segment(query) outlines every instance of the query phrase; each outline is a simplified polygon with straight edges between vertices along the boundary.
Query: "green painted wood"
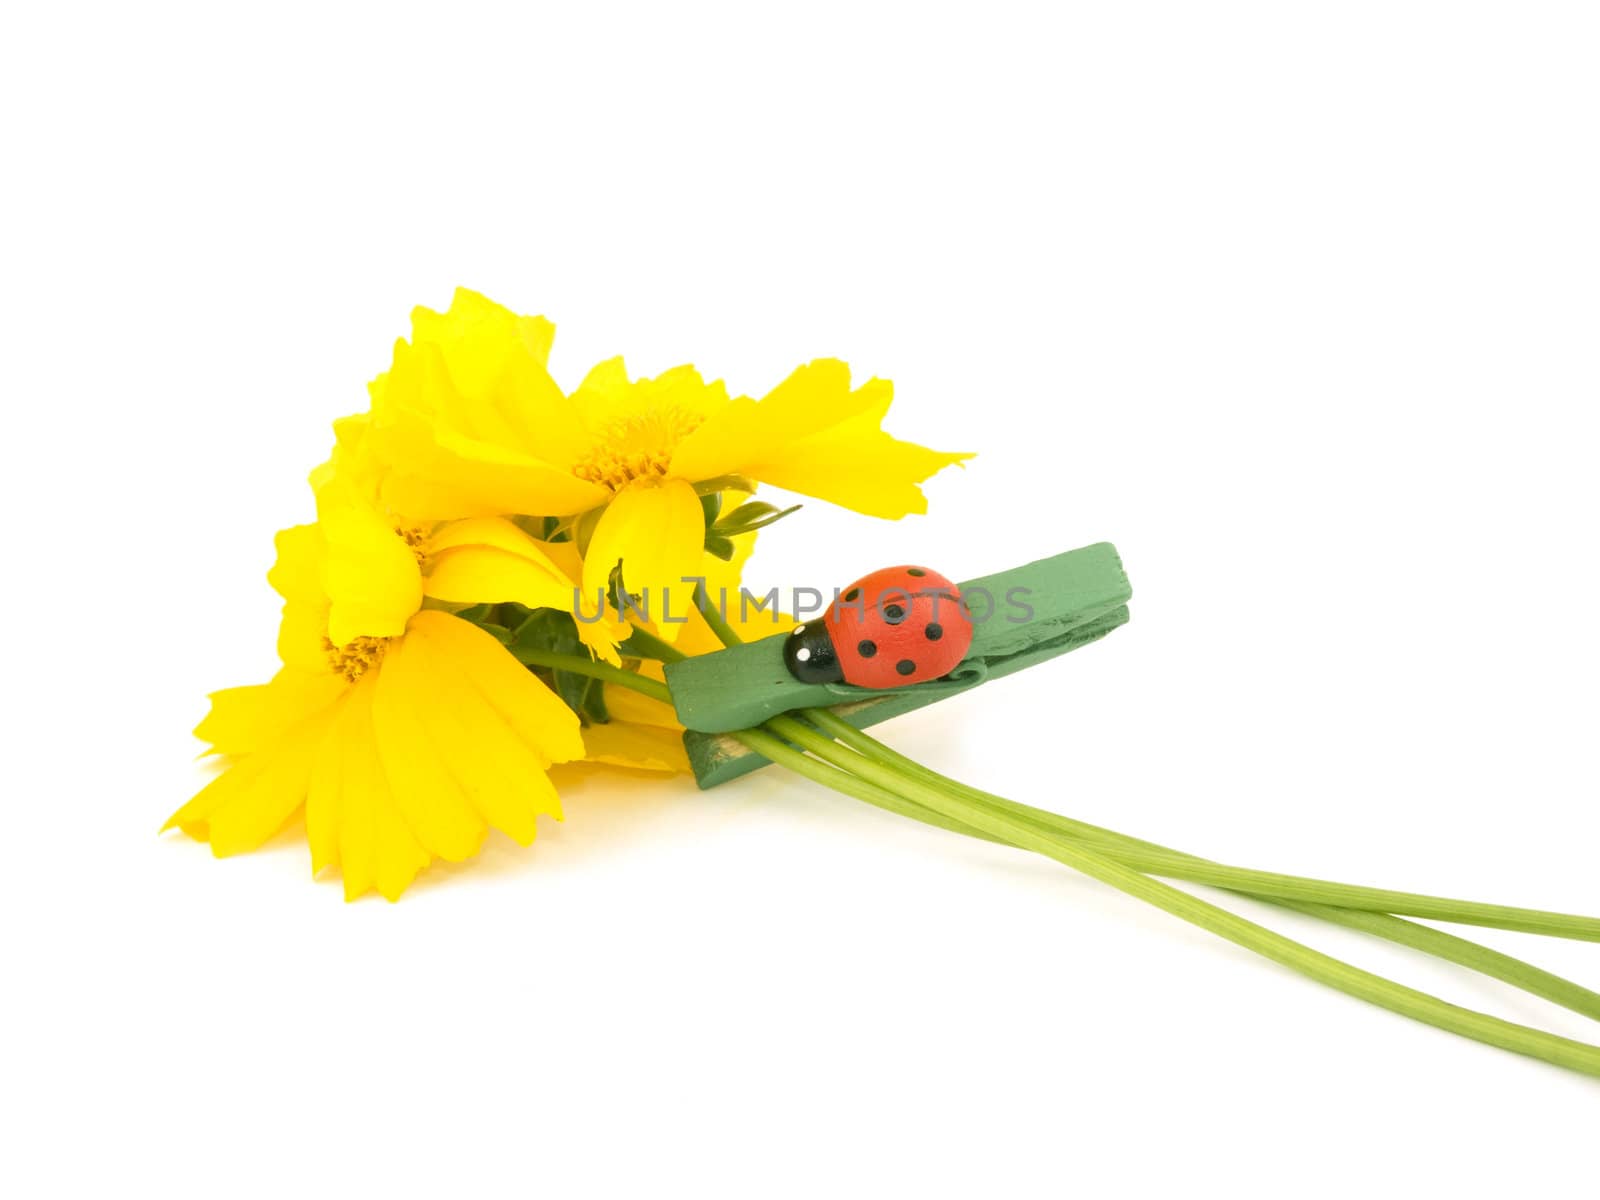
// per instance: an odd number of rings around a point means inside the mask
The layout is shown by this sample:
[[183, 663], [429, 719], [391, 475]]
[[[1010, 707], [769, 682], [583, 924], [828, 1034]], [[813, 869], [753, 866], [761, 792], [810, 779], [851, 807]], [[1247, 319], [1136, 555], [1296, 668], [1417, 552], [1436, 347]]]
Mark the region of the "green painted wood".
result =
[[[804, 707], [825, 707], [862, 729], [1071, 651], [1102, 637], [1127, 621], [1131, 589], [1114, 546], [1103, 542], [958, 585], [983, 617], [983, 595], [994, 597], [996, 607], [987, 619], [978, 619], [970, 655], [945, 679], [885, 692], [840, 685], [806, 685], [792, 678], [782, 662], [782, 635], [667, 665], [666, 674], [680, 721], [686, 725], [685, 746], [701, 788], [712, 787], [768, 764], [727, 733], [757, 725], [774, 715]], [[1023, 619], [1022, 603], [1033, 610]]]

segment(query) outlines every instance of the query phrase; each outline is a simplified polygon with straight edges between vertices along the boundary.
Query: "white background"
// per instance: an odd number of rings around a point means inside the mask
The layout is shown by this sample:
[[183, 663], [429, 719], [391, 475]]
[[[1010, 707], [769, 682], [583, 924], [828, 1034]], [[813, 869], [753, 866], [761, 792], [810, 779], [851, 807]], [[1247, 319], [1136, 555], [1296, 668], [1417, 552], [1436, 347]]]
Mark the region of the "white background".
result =
[[[1241, 864], [1575, 911], [1600, 912], [1595, 422], [1600, 263], [1599, 40], [1591, 4], [1326, 4], [610, 7], [48, 6], [10, 12], [0, 44], [4, 131], [5, 763], [3, 1189], [11, 1195], [1006, 1195], [1558, 1195], [1593, 1189], [1600, 1084], [1446, 1036], [1318, 988], [1053, 865], [918, 827], [770, 772], [705, 795], [682, 782], [585, 787], [529, 852], [498, 839], [468, 868], [434, 870], [396, 907], [311, 881], [299, 835], [229, 862], [156, 827], [199, 783], [190, 734], [208, 690], [269, 675], [277, 604], [264, 582], [274, 528], [310, 517], [304, 478], [420, 303], [443, 307], [458, 282], [559, 323], [554, 367], [566, 384], [615, 351], [648, 374], [687, 359], [757, 395], [806, 358], [834, 354], [897, 382], [896, 432], [981, 456], [930, 486], [931, 515], [890, 526], [814, 504], [765, 538], [751, 582], [832, 585], [888, 561], [922, 560], [963, 578], [1104, 538], [1118, 543], [1135, 584], [1134, 621], [1099, 646], [885, 727], [897, 747], [992, 789]], [[1413, 956], [1269, 918], [1445, 997], [1594, 1041], [1583, 1019]], [[1485, 934], [1483, 939], [1600, 987], [1600, 947]]]

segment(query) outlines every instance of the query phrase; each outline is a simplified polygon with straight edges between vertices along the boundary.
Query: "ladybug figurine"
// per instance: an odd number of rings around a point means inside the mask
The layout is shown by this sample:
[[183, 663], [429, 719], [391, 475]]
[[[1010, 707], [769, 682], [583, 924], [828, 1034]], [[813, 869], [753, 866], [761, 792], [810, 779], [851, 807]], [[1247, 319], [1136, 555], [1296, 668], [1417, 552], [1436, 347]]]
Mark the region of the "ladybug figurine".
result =
[[936, 572], [916, 565], [882, 568], [854, 582], [840, 594], [825, 614], [796, 627], [786, 638], [783, 657], [792, 676], [805, 683], [844, 683], [870, 689], [890, 689], [945, 676], [966, 657], [973, 638], [973, 623], [956, 585]]

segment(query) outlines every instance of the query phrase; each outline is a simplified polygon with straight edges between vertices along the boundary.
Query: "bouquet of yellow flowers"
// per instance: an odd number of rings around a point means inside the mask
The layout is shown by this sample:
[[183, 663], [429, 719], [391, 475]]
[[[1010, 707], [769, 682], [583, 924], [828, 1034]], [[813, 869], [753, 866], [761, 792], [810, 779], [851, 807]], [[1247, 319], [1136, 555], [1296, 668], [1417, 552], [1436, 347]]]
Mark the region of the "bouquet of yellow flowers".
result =
[[[619, 358], [599, 364], [569, 395], [547, 370], [554, 327], [462, 289], [445, 314], [419, 308], [387, 371], [371, 383], [369, 411], [336, 421], [332, 455], [310, 475], [317, 520], [279, 532], [269, 582], [283, 599], [278, 672], [268, 683], [218, 691], [197, 731], [222, 769], [167, 821], [223, 856], [253, 850], [302, 813], [314, 875], [338, 871], [347, 900], [373, 892], [396, 901], [429, 863], [473, 858], [492, 826], [528, 845], [540, 815], [562, 816], [551, 767], [577, 761], [665, 774], [693, 770], [704, 787], [772, 762], [841, 792], [920, 821], [1042, 854], [1338, 990], [1460, 1035], [1600, 1077], [1600, 1048], [1450, 1004], [1342, 962], [1173, 885], [1171, 879], [1213, 886], [1417, 949], [1600, 1020], [1600, 994], [1415, 918], [1600, 942], [1600, 919], [1310, 879], [1218, 863], [987, 793], [897, 754], [863, 727], [1099, 638], [1126, 619], [1126, 583], [1114, 551], [1096, 546], [974, 584], [956, 584], [923, 566], [889, 568], [837, 590], [824, 616], [798, 623], [761, 605], [728, 605], [757, 532], [794, 512], [753, 498], [761, 482], [888, 520], [926, 509], [920, 483], [968, 457], [899, 441], [883, 430], [893, 390], [881, 379], [854, 386], [847, 365], [827, 358], [802, 366], [763, 398], [734, 397], [687, 365], [650, 379], [631, 379]], [[975, 612], [978, 593], [1000, 594], [1024, 616], [996, 633]]]

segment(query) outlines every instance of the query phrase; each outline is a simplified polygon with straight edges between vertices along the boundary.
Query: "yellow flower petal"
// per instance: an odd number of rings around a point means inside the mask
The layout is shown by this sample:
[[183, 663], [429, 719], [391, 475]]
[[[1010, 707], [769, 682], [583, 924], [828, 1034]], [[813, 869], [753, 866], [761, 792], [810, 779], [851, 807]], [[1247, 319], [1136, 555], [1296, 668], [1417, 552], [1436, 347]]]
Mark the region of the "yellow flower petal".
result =
[[442, 315], [420, 307], [413, 312], [413, 343], [431, 349], [441, 357], [451, 388], [426, 397], [445, 425], [466, 436], [522, 450], [560, 466], [570, 465], [587, 441], [581, 416], [547, 371], [547, 362], [556, 327], [543, 317], [519, 316], [476, 292], [458, 288], [449, 311]]
[[206, 820], [205, 836], [218, 858], [256, 849], [284, 826], [304, 802], [311, 761], [325, 720], [316, 720], [293, 731], [270, 750], [254, 755], [229, 770], [210, 786], [223, 791]]
[[[462, 604], [516, 602], [534, 608], [548, 608], [574, 614], [582, 566], [572, 543], [549, 543], [536, 540], [509, 521], [499, 518], [475, 518], [446, 524], [430, 538], [430, 569], [424, 584], [425, 594], [435, 599]], [[617, 645], [632, 632], [609, 607], [605, 616], [596, 616], [596, 599], [590, 599], [581, 612], [590, 619], [576, 621], [580, 640], [598, 657], [615, 666], [622, 664]]]
[[538, 813], [560, 816], [560, 801], [544, 770], [551, 762], [579, 757], [583, 750], [576, 716], [487, 634], [443, 612], [419, 612], [408, 635], [406, 654], [415, 653], [433, 701], [420, 716], [430, 739], [477, 811], [491, 824], [526, 846], [535, 838]]
[[580, 585], [583, 577], [583, 562], [575, 542], [571, 540], [557, 542], [545, 541], [538, 542], [545, 555], [576, 585]]
[[325, 549], [321, 532], [316, 525], [300, 525], [279, 532], [276, 537], [277, 560], [268, 574], [268, 581], [285, 600], [278, 638], [278, 654], [283, 663], [306, 671], [315, 671], [326, 667], [327, 618], [329, 603], [322, 584]]
[[479, 726], [476, 716], [486, 708], [456, 679], [442, 672], [439, 695], [445, 704], [454, 704], [458, 698], [474, 700], [469, 717], [440, 705], [429, 710], [423, 718], [430, 737], [451, 772], [484, 820], [522, 845], [530, 845], [537, 834], [536, 817], [541, 812], [560, 817], [560, 803], [535, 757], [501, 725]]
[[[479, 358], [495, 359], [510, 352], [502, 343], [508, 338], [533, 361], [543, 364], [547, 361], [555, 335], [555, 325], [543, 317], [519, 316], [480, 293], [464, 287], [457, 287], [450, 308], [444, 315], [419, 305], [412, 313], [413, 335], [417, 342], [431, 342], [445, 346], [462, 344], [463, 348], [451, 364], [461, 370], [463, 386], [484, 387], [502, 372], [492, 362], [475, 381], [470, 376], [475, 351]], [[473, 344], [475, 334], [481, 341]]]
[[617, 356], [599, 363], [590, 370], [572, 396], [572, 402], [590, 430], [599, 430], [613, 422], [632, 414], [634, 397], [634, 384], [628, 376], [623, 357]]
[[683, 727], [677, 720], [675, 710], [671, 705], [646, 696], [631, 688], [607, 683], [604, 687], [604, 703], [612, 721], [651, 726], [681, 734]]
[[510, 402], [523, 393], [552, 398], [563, 408], [566, 400], [545, 369], [555, 332], [554, 324], [541, 317], [520, 317], [478, 293], [458, 288], [449, 311], [441, 314], [420, 306], [412, 314], [413, 344], [435, 347], [454, 387], [452, 419], [462, 431], [479, 437], [510, 440], [521, 436], [519, 415]]
[[[632, 631], [628, 624], [617, 617], [615, 609], [607, 605], [606, 615], [595, 620], [576, 620], [576, 626], [579, 639], [593, 656], [611, 665], [619, 667], [623, 664], [618, 644], [628, 639]], [[590, 616], [594, 616], [594, 610], [590, 608], [583, 611]]]
[[[300, 711], [295, 721], [282, 724], [276, 714], [270, 723], [256, 730], [234, 729], [234, 745], [260, 747], [235, 761], [168, 819], [163, 829], [178, 827], [193, 838], [209, 841], [219, 857], [254, 849], [282, 827], [305, 800], [313, 756], [340, 707], [336, 700]], [[256, 694], [247, 704], [258, 713], [278, 699], [267, 699], [265, 693], [279, 690], [277, 679]]]
[[587, 761], [648, 771], [670, 773], [688, 772], [691, 768], [679, 733], [649, 725], [632, 725], [614, 721], [610, 723], [587, 726], [583, 731]]
[[548, 607], [571, 613], [574, 596], [574, 581], [548, 557], [542, 545], [508, 520], [497, 518], [475, 518], [446, 524], [429, 539], [430, 571], [424, 586], [427, 596], [456, 603], [488, 603], [517, 602], [533, 608]]
[[927, 511], [927, 501], [918, 484], [947, 466], [959, 464], [973, 456], [969, 453], [940, 452], [896, 439], [879, 428], [892, 400], [888, 383], [870, 384], [861, 390], [879, 392], [871, 409], [784, 449], [782, 453], [749, 467], [752, 477], [795, 492], [817, 497], [868, 515], [891, 519]]
[[704, 520], [700, 502], [692, 486], [682, 479], [638, 480], [620, 492], [602, 514], [585, 555], [583, 585], [585, 605], [607, 590], [611, 570], [620, 562], [625, 590], [642, 598], [641, 606], [664, 640], [674, 640], [693, 607], [694, 583], [684, 581], [695, 577], [704, 554]]
[[573, 584], [563, 575], [543, 568], [524, 557], [486, 546], [470, 546], [457, 549], [433, 559], [424, 587], [426, 596], [448, 602], [462, 604], [516, 602], [532, 608], [549, 608], [571, 613], [574, 596]]
[[341, 818], [344, 759], [350, 751], [344, 741], [340, 722], [333, 721], [320, 741], [312, 760], [305, 803], [306, 828], [313, 877], [319, 876], [322, 872], [339, 861], [339, 827]]
[[430, 555], [464, 547], [491, 547], [525, 557], [559, 574], [561, 569], [551, 562], [545, 545], [532, 537], [512, 521], [501, 517], [477, 517], [447, 522], [434, 529], [427, 539], [427, 548]]
[[426, 610], [413, 617], [408, 639], [419, 638], [473, 686], [496, 714], [539, 758], [541, 767], [582, 756], [578, 717], [541, 681], [515, 660], [495, 638], [480, 628], [449, 614]]
[[447, 766], [431, 736], [423, 715], [435, 701], [427, 668], [418, 670], [416, 647], [402, 639], [390, 647], [382, 663], [373, 700], [373, 724], [378, 748], [395, 802], [420, 843], [433, 854], [450, 861], [461, 861], [477, 853], [489, 828]]
[[736, 398], [679, 443], [672, 458], [671, 473], [694, 481], [730, 474], [747, 474], [746, 467], [779, 453], [788, 442], [809, 437], [862, 412], [870, 405], [870, 399], [850, 389], [848, 366], [839, 360], [821, 359], [799, 368], [758, 402], [747, 397]]
[[195, 735], [211, 745], [206, 753], [233, 756], [245, 755], [272, 745], [310, 712], [321, 710], [335, 701], [348, 684], [324, 668], [319, 672], [285, 668], [268, 684], [223, 689], [210, 695], [211, 710], [194, 730]]
[[209, 744], [205, 754], [237, 756], [259, 748], [258, 728], [263, 724], [259, 717], [267, 703], [268, 685], [248, 685], [219, 690], [209, 695], [210, 711], [194, 729], [194, 735]]
[[444, 519], [515, 512], [557, 516], [573, 515], [605, 502], [607, 490], [540, 459], [441, 429], [435, 434], [421, 428], [398, 425], [386, 429], [380, 441], [391, 460], [401, 464], [384, 480], [383, 497], [391, 507], [420, 519]]
[[593, 367], [571, 398], [590, 433], [602, 440], [650, 430], [669, 434], [678, 425], [693, 426], [726, 407], [729, 399], [722, 381], [707, 382], [693, 365], [676, 366], [656, 377], [633, 381], [628, 378], [623, 358], [617, 356]]
[[457, 388], [444, 347], [431, 343], [409, 346], [403, 342], [396, 347], [393, 367], [374, 387], [371, 438], [374, 453], [391, 469], [383, 482], [383, 498], [391, 508], [417, 519], [437, 519], [516, 512], [546, 515], [575, 514], [605, 501], [605, 489], [571, 474], [570, 465], [588, 444], [589, 436], [541, 365], [524, 367], [496, 383], [492, 394], [469, 394]]
[[972, 456], [937, 452], [896, 440], [879, 428], [892, 400], [892, 385], [875, 378], [852, 392], [847, 365], [827, 358], [803, 366], [759, 402], [741, 397], [680, 442], [671, 462], [671, 474], [695, 481], [738, 473], [872, 515], [893, 518], [924, 511], [927, 503], [916, 485], [943, 467]]
[[381, 761], [373, 723], [373, 705], [379, 674], [369, 671], [352, 689], [327, 740], [338, 740], [338, 789], [333, 793], [314, 791], [308, 798], [308, 826], [311, 819], [311, 805], [332, 804], [337, 810], [332, 822], [346, 900], [352, 900], [375, 888], [390, 901], [398, 898], [431, 859], [406, 823], [395, 800]]
[[297, 602], [288, 602], [284, 605], [278, 634], [277, 649], [280, 658], [286, 667], [309, 673], [325, 669], [328, 663], [327, 641], [329, 622], [328, 618], [329, 608], [326, 599], [317, 605], [304, 605]]
[[313, 488], [317, 486], [317, 480], [334, 474], [348, 483], [358, 495], [371, 499], [377, 498], [385, 472], [382, 463], [375, 455], [371, 432], [371, 418], [368, 412], [336, 419], [333, 423], [335, 445], [328, 463], [313, 475]]
[[318, 528], [323, 539], [322, 586], [329, 602], [327, 635], [335, 645], [344, 646], [358, 637], [391, 637], [403, 633], [407, 620], [420, 606], [422, 598], [421, 572], [414, 553], [387, 518], [371, 502], [358, 495], [350, 483], [335, 472], [320, 471], [313, 477], [318, 507]]
[[311, 605], [326, 604], [326, 598], [322, 588], [323, 543], [321, 534], [316, 525], [306, 524], [283, 529], [275, 535], [274, 541], [277, 558], [267, 577], [269, 583], [286, 602]]

